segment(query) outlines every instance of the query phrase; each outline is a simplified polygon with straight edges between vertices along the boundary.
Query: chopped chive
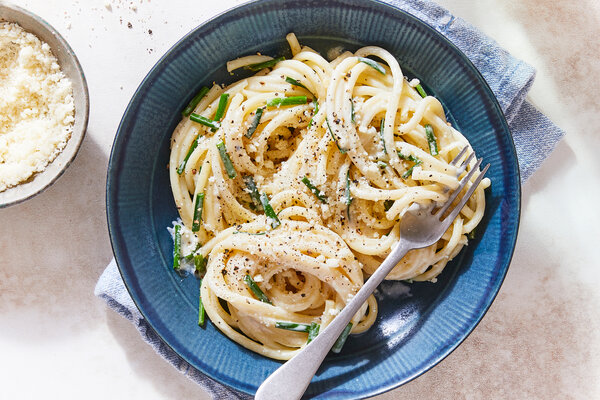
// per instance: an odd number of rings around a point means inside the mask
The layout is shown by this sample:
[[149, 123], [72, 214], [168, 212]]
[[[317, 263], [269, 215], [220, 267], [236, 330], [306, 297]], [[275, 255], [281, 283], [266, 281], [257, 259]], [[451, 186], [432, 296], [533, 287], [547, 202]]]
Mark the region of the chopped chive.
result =
[[400, 159], [410, 161], [416, 163], [408, 169], [402, 176], [403, 179], [406, 179], [411, 176], [413, 171], [414, 167], [418, 166], [423, 163], [422, 162], [421, 160], [411, 155], [408, 156], [404, 155], [398, 151], [397, 153]]
[[199, 315], [198, 324], [199, 326], [203, 326], [205, 322], [205, 311], [202, 300], [201, 295], [199, 298]]
[[319, 108], [319, 104], [316, 98], [313, 102], [315, 106], [314, 112], [313, 116], [309, 122], [308, 127], [309, 129], [312, 125], [314, 117], [318, 112]]
[[438, 150], [437, 141], [432, 127], [428, 124], [425, 125], [426, 136], [429, 146], [430, 154], [434, 156], [438, 155], [439, 154]]
[[321, 192], [318, 188], [311, 183], [307, 176], [302, 177], [302, 181], [319, 200], [323, 203], [327, 204], [327, 197], [323, 194]]
[[185, 167], [191, 155], [198, 145], [198, 140], [200, 135], [197, 135], [193, 142], [192, 143], [189, 150], [184, 159], [180, 164], [177, 169], [178, 176], [179, 175], [181, 175], [185, 169]]
[[214, 120], [216, 121], [220, 121], [224, 115], [228, 100], [230, 94], [226, 93], [222, 93], [224, 94], [221, 94], [217, 110], [215, 116]]
[[175, 270], [179, 270], [180, 266], [180, 260], [181, 254], [180, 256], [181, 240], [181, 231], [180, 233], [181, 226], [179, 225], [175, 225], [174, 230], [174, 238], [173, 261], [173, 269]]
[[203, 193], [198, 193], [196, 196], [194, 209], [192, 229], [193, 232], [197, 232], [200, 228], [200, 224], [202, 217], [203, 206], [205, 194]]
[[350, 322], [344, 329], [336, 341], [331, 350], [334, 353], [339, 353], [344, 345], [350, 332], [352, 328], [352, 323]]
[[198, 243], [195, 249], [189, 254], [183, 257], [185, 260], [190, 261], [195, 258], [195, 253], [200, 249], [201, 245], [202, 244]]
[[248, 130], [245, 135], [247, 138], [251, 138], [253, 134], [257, 128], [260, 122], [264, 110], [265, 109], [261, 107], [256, 110], [254, 118]]
[[274, 66], [279, 62], [285, 60], [285, 57], [281, 56], [283, 57], [278, 57], [273, 59], [258, 63], [248, 65], [243, 68], [248, 69], [252, 71], [259, 71], [265, 68], [270, 68]]
[[350, 220], [350, 207], [353, 200], [350, 189], [349, 168], [346, 175], [346, 184], [345, 195], [346, 199], [345, 204], [346, 202], [347, 210], [346, 208], [348, 220]]
[[471, 240], [475, 239], [476, 235], [476, 229], [474, 229], [470, 231], [467, 235], [468, 239], [472, 239]]
[[269, 198], [268, 197], [265, 193], [261, 193], [260, 196], [260, 200], [266, 215], [270, 220], [271, 218], [271, 225], [273, 229], [277, 228], [281, 223], [269, 202]]
[[312, 92], [304, 85], [298, 81], [290, 77], [285, 76], [287, 77], [285, 79], [286, 82], [291, 84], [291, 85], [300, 87], [306, 90], [311, 94], [313, 98], [316, 98]]
[[416, 163], [419, 162], [420, 162], [420, 160], [412, 155], [407, 156], [398, 151], [397, 153], [400, 159], [405, 160], [411, 161]]
[[427, 93], [424, 90], [420, 83], [416, 85], [415, 88], [417, 91], [421, 96], [423, 98], [427, 97]]
[[407, 179], [407, 178], [412, 176], [413, 169], [417, 166], [421, 164], [421, 163], [420, 159], [419, 162], [416, 163], [412, 166], [406, 171], [404, 173], [402, 176], [403, 179]]
[[384, 68], [377, 62], [371, 59], [364, 57], [358, 57], [358, 60], [368, 65], [384, 75], [386, 75], [386, 72]]
[[394, 202], [394, 200], [385, 200], [384, 203], [384, 210], [387, 212], [393, 206]]
[[219, 152], [224, 165], [228, 176], [232, 179], [236, 177], [237, 173], [226, 150], [225, 146], [223, 141], [221, 140], [216, 146]]
[[[203, 326], [205, 322], [205, 308], [204, 308], [201, 296], [200, 294], [199, 299], [199, 311], [198, 324], [199, 326]], [[202, 280], [200, 280], [200, 287], [202, 284]]]
[[240, 234], [257, 235], [266, 235], [267, 232], [250, 232], [240, 231], [236, 231], [232, 233], [235, 234]]
[[218, 121], [214, 121], [210, 119], [192, 112], [189, 117], [192, 121], [196, 122], [214, 129], [216, 129], [220, 128], [220, 124]]
[[293, 105], [297, 105], [306, 104], [308, 100], [306, 96], [292, 96], [288, 97], [279, 97], [273, 98], [267, 101], [266, 106], [269, 107], [276, 107]]
[[250, 196], [255, 207], [259, 209], [262, 207], [260, 196], [256, 185], [252, 176], [248, 175], [243, 175], [243, 179], [246, 184], [246, 185], [250, 191]]
[[316, 338], [319, 333], [320, 327], [320, 325], [315, 322], [312, 322], [309, 327], [308, 331], [308, 335], [307, 344], [309, 343]]
[[348, 151], [347, 150], [340, 147], [337, 137], [335, 136], [332, 130], [327, 118], [326, 117], [326, 122], [328, 129], [329, 132], [337, 147], [340, 152], [340, 153], [344, 154]]
[[381, 121], [380, 130], [379, 134], [380, 133], [381, 142], [383, 147], [384, 153], [386, 154], [388, 153], [387, 150], [384, 138], [384, 134], [385, 118], [382, 118]]
[[314, 322], [309, 325], [305, 324], [294, 323], [284, 322], [276, 322], [276, 327], [280, 329], [284, 329], [297, 332], [308, 332], [307, 344], [316, 338], [318, 334], [320, 329], [320, 325]]
[[255, 207], [260, 208], [262, 206], [260, 196], [256, 185], [252, 176], [248, 175], [244, 175], [243, 179], [246, 184], [246, 185], [250, 191], [250, 196]]
[[355, 117], [354, 108], [354, 104], [352, 99], [350, 99], [351, 109], [351, 121], [354, 125], [355, 123]]
[[202, 254], [195, 254], [194, 259], [195, 273], [199, 274], [203, 274], [206, 270], [206, 266], [208, 261], [208, 257], [203, 257]]
[[310, 326], [310, 325], [300, 323], [282, 322], [276, 322], [275, 326], [280, 329], [284, 329], [297, 332], [309, 332]]
[[386, 162], [379, 160], [377, 161], [377, 165], [380, 169], [384, 169], [389, 165]]
[[245, 274], [244, 281], [246, 284], [258, 299], [263, 302], [270, 304], [272, 304], [270, 300], [268, 298], [260, 288], [255, 282], [249, 274]]
[[196, 107], [203, 97], [208, 93], [209, 89], [210, 88], [204, 87], [202, 87], [196, 96], [194, 96], [190, 102], [185, 108], [182, 112], [183, 117], [188, 117]]

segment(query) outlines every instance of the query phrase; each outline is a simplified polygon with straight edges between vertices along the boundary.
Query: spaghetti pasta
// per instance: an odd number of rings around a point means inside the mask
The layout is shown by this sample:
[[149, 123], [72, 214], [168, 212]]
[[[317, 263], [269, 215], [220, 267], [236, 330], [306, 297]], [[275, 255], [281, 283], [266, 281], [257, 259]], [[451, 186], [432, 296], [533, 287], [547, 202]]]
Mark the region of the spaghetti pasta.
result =
[[[288, 359], [305, 346], [317, 323], [323, 329], [363, 285], [364, 275], [372, 274], [398, 241], [400, 220], [410, 205], [443, 203], [466, 171], [449, 163], [470, 142], [446, 121], [442, 104], [433, 96], [422, 97], [415, 88], [419, 81], [407, 81], [396, 59], [388, 51], [371, 45], [354, 53], [343, 52], [330, 62], [311, 49], [300, 45], [293, 33], [287, 36], [293, 56], [223, 88], [215, 84], [197, 103], [190, 118], [184, 117], [172, 134], [169, 179], [182, 223], [183, 254], [208, 259], [201, 287], [202, 304], [212, 322], [229, 338], [257, 353], [276, 359]], [[484, 189], [491, 184], [486, 177], [438, 244], [412, 251], [395, 267], [387, 279], [433, 281], [467, 242], [467, 236], [481, 220], [485, 209]], [[363, 332], [374, 323], [378, 309], [373, 295], [352, 320], [352, 334]], [[269, 56], [238, 58], [229, 68], [272, 60]], [[209, 120], [213, 125], [195, 122]]]

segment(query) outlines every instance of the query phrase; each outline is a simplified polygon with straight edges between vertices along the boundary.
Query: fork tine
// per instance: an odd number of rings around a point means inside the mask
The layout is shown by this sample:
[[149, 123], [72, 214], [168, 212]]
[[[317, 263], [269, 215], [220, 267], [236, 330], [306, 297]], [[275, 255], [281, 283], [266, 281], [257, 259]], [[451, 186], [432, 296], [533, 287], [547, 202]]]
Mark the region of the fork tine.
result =
[[471, 196], [478, 186], [483, 178], [485, 174], [490, 166], [489, 162], [481, 172], [467, 192], [452, 211], [441, 223], [445, 226], [449, 226], [452, 222], [457, 216]]
[[466, 169], [475, 156], [475, 154], [473, 151], [461, 164], [457, 169], [457, 177], [461, 175]]
[[460, 168], [463, 172], [471, 162], [471, 159], [472, 161], [474, 156], [475, 158], [475, 152], [472, 152], [467, 159], [460, 164]]
[[462, 190], [473, 175], [478, 169], [483, 159], [479, 159], [473, 167], [468, 173], [460, 182], [459, 186], [452, 192], [446, 202], [434, 215], [439, 216], [443, 215], [443, 214], [451, 205], [458, 195]]
[[468, 148], [468, 146], [465, 146], [459, 153], [449, 164], [454, 166], [454, 164], [455, 166], [463, 155], [464, 155]]

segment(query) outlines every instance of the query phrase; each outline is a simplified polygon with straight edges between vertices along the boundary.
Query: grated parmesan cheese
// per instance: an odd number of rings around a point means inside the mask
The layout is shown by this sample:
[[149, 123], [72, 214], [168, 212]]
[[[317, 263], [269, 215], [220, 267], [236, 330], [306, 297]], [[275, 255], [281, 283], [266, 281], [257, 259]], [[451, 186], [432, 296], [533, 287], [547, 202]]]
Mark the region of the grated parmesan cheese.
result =
[[335, 46], [337, 47], [330, 48], [327, 52], [327, 57], [329, 61], [332, 61], [344, 53], [344, 48], [341, 46]]
[[0, 23], [0, 192], [27, 180], [35, 173], [43, 171], [49, 163], [53, 161], [64, 148], [71, 134], [74, 121], [74, 106], [72, 86], [61, 70], [56, 58], [52, 54], [49, 46], [34, 35], [23, 30], [19, 25], [12, 23]]
[[328, 312], [330, 315], [334, 316], [338, 315], [340, 311], [338, 309], [334, 308], [330, 308]]
[[414, 78], [409, 82], [409, 86], [413, 87], [413, 88], [420, 84], [420, 80], [416, 78]]

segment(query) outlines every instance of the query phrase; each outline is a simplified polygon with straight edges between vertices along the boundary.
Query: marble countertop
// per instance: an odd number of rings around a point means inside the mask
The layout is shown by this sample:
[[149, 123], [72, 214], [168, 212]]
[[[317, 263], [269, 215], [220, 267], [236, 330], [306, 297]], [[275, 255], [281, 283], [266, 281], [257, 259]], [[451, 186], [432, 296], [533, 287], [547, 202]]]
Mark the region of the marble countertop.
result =
[[[130, 323], [107, 308], [93, 293], [95, 283], [112, 256], [105, 216], [105, 181], [108, 159], [115, 132], [125, 107], [143, 77], [167, 49], [196, 25], [242, 1], [231, 0], [188, 2], [181, 0], [17, 0], [18, 4], [42, 16], [64, 35], [78, 55], [87, 77], [92, 102], [88, 134], [73, 165], [49, 190], [26, 202], [0, 211], [0, 399], [60, 398], [65, 399], [203, 399], [209, 396], [153, 352]], [[487, 33], [512, 53], [536, 67], [538, 73], [529, 98], [568, 134], [523, 188], [522, 220], [514, 258], [498, 297], [478, 327], [455, 352], [430, 371], [410, 383], [376, 398], [447, 399], [564, 398], [583, 399], [600, 398], [600, 270], [595, 248], [600, 245], [600, 209], [595, 203], [600, 197], [600, 136], [596, 130], [600, 123], [600, 4], [595, 0], [439, 0], [441, 4]]]

